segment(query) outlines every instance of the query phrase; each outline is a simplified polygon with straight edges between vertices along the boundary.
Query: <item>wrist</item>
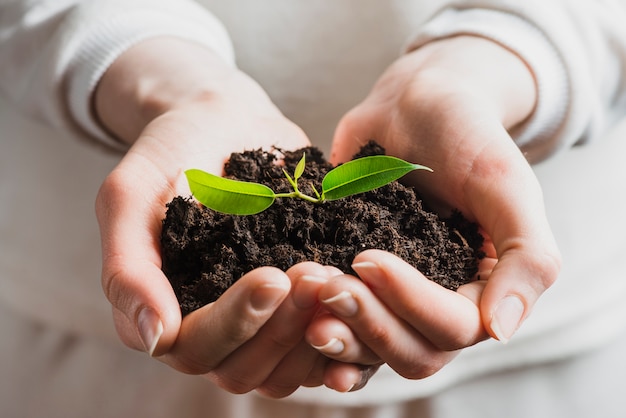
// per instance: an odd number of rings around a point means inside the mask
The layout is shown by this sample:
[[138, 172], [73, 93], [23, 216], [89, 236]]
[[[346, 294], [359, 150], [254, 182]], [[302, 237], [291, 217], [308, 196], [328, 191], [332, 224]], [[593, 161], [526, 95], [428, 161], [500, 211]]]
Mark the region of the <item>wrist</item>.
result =
[[418, 71], [418, 78], [428, 79], [430, 83], [452, 92], [463, 92], [480, 101], [485, 109], [490, 109], [499, 119], [505, 128], [510, 130], [524, 121], [533, 113], [537, 99], [537, 87], [531, 70], [521, 58], [508, 49], [491, 40], [475, 36], [457, 36], [431, 42], [407, 54], [406, 59], [413, 61], [412, 72]]
[[164, 113], [198, 103], [205, 103], [223, 99], [235, 95], [256, 95], [270, 101], [258, 85], [211, 50], [198, 44], [172, 38], [163, 37], [144, 41], [131, 48], [119, 57], [104, 74], [95, 91], [93, 102], [93, 110], [96, 118], [104, 129], [124, 143], [132, 144], [148, 123]]

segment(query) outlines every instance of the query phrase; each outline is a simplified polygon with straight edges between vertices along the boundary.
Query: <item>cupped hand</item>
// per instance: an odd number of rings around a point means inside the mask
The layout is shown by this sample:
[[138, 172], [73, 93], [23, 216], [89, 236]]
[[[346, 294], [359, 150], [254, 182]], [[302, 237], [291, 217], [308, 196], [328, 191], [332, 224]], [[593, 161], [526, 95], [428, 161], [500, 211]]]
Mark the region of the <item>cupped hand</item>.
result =
[[304, 330], [318, 308], [317, 292], [325, 280], [337, 272], [313, 263], [305, 263], [285, 272], [269, 267], [260, 268], [245, 275], [218, 300], [182, 318], [176, 297], [161, 269], [159, 236], [166, 203], [177, 195], [190, 195], [183, 172], [189, 168], [198, 168], [221, 175], [224, 161], [233, 151], [277, 147], [295, 149], [310, 144], [303, 132], [280, 113], [257, 84], [242, 73], [222, 63], [218, 57], [198, 46], [171, 39], [158, 39], [143, 42], [120, 57], [105, 75], [98, 88], [94, 106], [104, 127], [130, 145], [130, 149], [102, 185], [96, 204], [102, 240], [103, 262], [102, 285], [113, 309], [116, 328], [123, 342], [134, 349], [145, 351], [178, 370], [188, 373], [207, 375], [225, 389], [237, 393], [258, 389], [271, 396], [284, 396], [303, 384], [320, 385], [328, 359], [303, 342]]
[[389, 253], [378, 250], [369, 250], [357, 255], [353, 267], [360, 277], [346, 275], [332, 277], [320, 290], [319, 297], [328, 314], [316, 318], [308, 328], [306, 336], [308, 342], [326, 356], [338, 361], [376, 366], [384, 362], [404, 377], [412, 379], [423, 378], [435, 373], [456, 356], [459, 348], [468, 346], [487, 337], [478, 308], [481, 287], [462, 288], [457, 292], [451, 291], [429, 280], [404, 261]]
[[[560, 256], [545, 215], [541, 189], [529, 163], [509, 135], [531, 115], [536, 99], [536, 90], [531, 72], [516, 55], [489, 40], [465, 36], [435, 42], [403, 56], [385, 72], [366, 99], [347, 114], [340, 123], [335, 135], [331, 157], [335, 163], [349, 159], [359, 146], [373, 138], [384, 146], [388, 153], [433, 168], [433, 173], [419, 172], [407, 177], [433, 207], [442, 212], [455, 208], [480, 225], [485, 235], [487, 258], [481, 267], [481, 280], [462, 287], [457, 293], [435, 287], [417, 271], [381, 252], [369, 252], [356, 257], [355, 269], [367, 287], [352, 278], [334, 279], [321, 292], [320, 296], [326, 308], [350, 327], [341, 328], [340, 320], [324, 326], [313, 325], [308, 334], [309, 341], [317, 347], [335, 338], [326, 331], [331, 327], [352, 345], [366, 345], [331, 357], [347, 361], [375, 361], [372, 352], [404, 376], [419, 377], [434, 373], [454, 356], [454, 351], [474, 344], [489, 336], [507, 342], [530, 313], [538, 298], [556, 280], [560, 267]], [[350, 317], [340, 310], [349, 305], [356, 312]]]

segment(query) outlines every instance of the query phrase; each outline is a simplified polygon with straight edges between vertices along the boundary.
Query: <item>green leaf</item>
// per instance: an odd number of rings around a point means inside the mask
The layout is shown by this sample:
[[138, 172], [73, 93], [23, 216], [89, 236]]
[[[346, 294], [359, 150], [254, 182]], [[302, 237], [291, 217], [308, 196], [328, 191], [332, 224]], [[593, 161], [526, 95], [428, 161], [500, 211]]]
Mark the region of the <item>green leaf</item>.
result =
[[421, 169], [433, 171], [429, 168], [421, 165], [410, 163], [398, 158], [389, 156], [380, 155], [365, 157], [350, 161], [340, 165], [327, 173], [322, 182], [322, 195], [325, 200], [334, 200], [360, 193], [376, 189], [392, 182], [400, 178], [411, 171]]
[[283, 173], [291, 185], [294, 189], [297, 188], [297, 184], [296, 180], [292, 178], [286, 170], [287, 169], [282, 169]]
[[304, 171], [305, 167], [305, 153], [303, 153], [301, 160], [300, 160], [295, 169], [294, 175], [294, 179], [296, 182], [300, 178]]
[[191, 191], [195, 198], [201, 203], [207, 207], [222, 213], [237, 215], [249, 215], [258, 213], [266, 209], [272, 205], [275, 199], [275, 193], [268, 187], [261, 184], [234, 180], [221, 177], [196, 169], [190, 169], [185, 172]]

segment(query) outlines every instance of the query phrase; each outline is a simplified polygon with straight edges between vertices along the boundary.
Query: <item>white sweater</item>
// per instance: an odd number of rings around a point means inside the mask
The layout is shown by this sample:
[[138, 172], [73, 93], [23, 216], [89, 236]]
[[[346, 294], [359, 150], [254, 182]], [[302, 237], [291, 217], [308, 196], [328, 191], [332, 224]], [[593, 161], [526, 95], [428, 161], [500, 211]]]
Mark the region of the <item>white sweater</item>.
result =
[[99, 286], [99, 238], [92, 205], [100, 182], [120, 158], [87, 138], [119, 148], [100, 128], [90, 113], [90, 96], [101, 75], [120, 53], [141, 40], [160, 35], [172, 35], [204, 44], [257, 79], [287, 116], [303, 128], [316, 145], [327, 151], [335, 124], [344, 113], [362, 99], [378, 76], [403, 51], [452, 34], [472, 33], [498, 41], [519, 54], [533, 70], [539, 86], [539, 104], [531, 119], [513, 136], [531, 160], [546, 159], [535, 169], [544, 189], [549, 218], [565, 259], [561, 277], [539, 302], [533, 314], [508, 346], [489, 341], [468, 349], [436, 375], [420, 381], [406, 381], [384, 367], [363, 391], [345, 395], [322, 389], [299, 389], [293, 399], [361, 405], [425, 396], [464, 379], [495, 370], [557, 359], [603, 345], [626, 326], [626, 257], [625, 221], [626, 195], [624, 191], [626, 143], [615, 132], [626, 129], [616, 124], [626, 111], [626, 25], [626, 2], [557, 0], [436, 2], [355, 0], [267, 1], [112, 0], [90, 1], [66, 0], [15, 1], [0, 0], [0, 136], [0, 302], [46, 323], [88, 336], [115, 338], [108, 307]]

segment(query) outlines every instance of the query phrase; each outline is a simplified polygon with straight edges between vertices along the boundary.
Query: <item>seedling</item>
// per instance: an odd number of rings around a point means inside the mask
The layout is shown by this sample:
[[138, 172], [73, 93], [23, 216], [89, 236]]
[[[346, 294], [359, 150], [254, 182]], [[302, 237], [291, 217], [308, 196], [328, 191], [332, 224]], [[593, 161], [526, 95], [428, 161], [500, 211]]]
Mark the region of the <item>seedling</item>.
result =
[[299, 190], [298, 181], [304, 172], [306, 163], [304, 154], [293, 172], [293, 178], [286, 170], [282, 170], [294, 191], [287, 193], [276, 193], [267, 186], [257, 183], [229, 179], [221, 177], [196, 169], [190, 169], [185, 172], [192, 193], [199, 202], [208, 207], [219, 212], [236, 215], [252, 215], [263, 211], [271, 206], [277, 198], [299, 198], [317, 204], [342, 198], [376, 189], [392, 182], [412, 171], [420, 169], [432, 171], [429, 167], [411, 163], [395, 157], [381, 155], [365, 157], [350, 161], [336, 167], [327, 173], [323, 179], [320, 192], [312, 185], [315, 197], [303, 193]]

